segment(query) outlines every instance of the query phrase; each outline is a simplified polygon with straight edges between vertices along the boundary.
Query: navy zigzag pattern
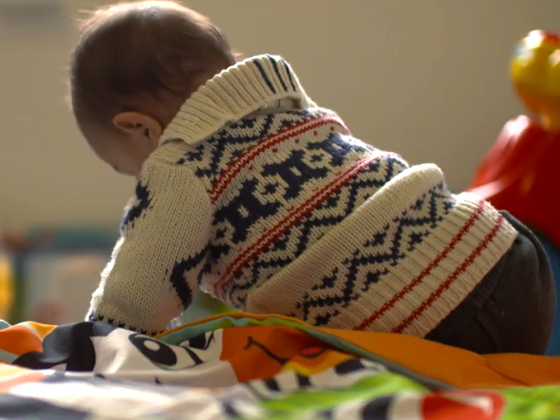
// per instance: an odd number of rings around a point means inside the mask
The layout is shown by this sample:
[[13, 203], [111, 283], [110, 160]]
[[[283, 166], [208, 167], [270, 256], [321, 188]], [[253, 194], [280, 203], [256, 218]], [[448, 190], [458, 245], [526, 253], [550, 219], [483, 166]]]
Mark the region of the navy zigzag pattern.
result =
[[[362, 248], [356, 250], [339, 265], [347, 269], [343, 271], [339, 268], [335, 268], [330, 275], [323, 278], [320, 283], [313, 285], [312, 291], [322, 290], [321, 295], [326, 297], [311, 297], [309, 293], [303, 296], [302, 301], [296, 306], [305, 321], [317, 325], [326, 325], [330, 317], [338, 314], [329, 309], [334, 305], [344, 307], [350, 302], [356, 300], [361, 293], [365, 293], [385, 275], [389, 273], [384, 264], [396, 266], [399, 260], [404, 259], [403, 246], [408, 253], [420, 245], [433, 229], [453, 207], [453, 200], [443, 189], [445, 185], [441, 184], [422, 197], [398, 218], [393, 221], [396, 225], [396, 229], [388, 225], [383, 230], [373, 233], [370, 239], [364, 243]], [[310, 320], [311, 310], [322, 309], [322, 314]], [[360, 275], [364, 266], [369, 270], [365, 276]], [[418, 212], [427, 214], [420, 218]]]
[[[383, 166], [379, 161], [373, 162], [363, 170], [362, 175], [355, 178], [346, 184], [343, 190], [339, 190], [328, 198], [313, 211], [275, 241], [264, 251], [265, 257], [258, 255], [240, 272], [228, 287], [227, 294], [234, 299], [236, 304], [243, 304], [245, 300], [245, 293], [252, 287], [267, 280], [275, 273], [293, 261], [316, 242], [333, 227], [340, 223], [367, 199], [372, 195], [389, 180], [406, 168], [401, 161], [395, 158], [386, 159]], [[341, 201], [344, 192], [346, 202]], [[367, 173], [370, 177], [364, 177]], [[375, 177], [370, 176], [375, 173]]]

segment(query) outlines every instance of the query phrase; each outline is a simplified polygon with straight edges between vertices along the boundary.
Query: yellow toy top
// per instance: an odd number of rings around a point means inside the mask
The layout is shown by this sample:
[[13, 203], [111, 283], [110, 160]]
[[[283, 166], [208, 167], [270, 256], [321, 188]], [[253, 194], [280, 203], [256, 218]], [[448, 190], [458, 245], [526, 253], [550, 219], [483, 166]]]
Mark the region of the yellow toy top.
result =
[[553, 33], [538, 30], [531, 32], [519, 42], [510, 63], [510, 71], [513, 83], [520, 98], [529, 111], [535, 114], [539, 117], [544, 128], [553, 131], [560, 131], [560, 37]]

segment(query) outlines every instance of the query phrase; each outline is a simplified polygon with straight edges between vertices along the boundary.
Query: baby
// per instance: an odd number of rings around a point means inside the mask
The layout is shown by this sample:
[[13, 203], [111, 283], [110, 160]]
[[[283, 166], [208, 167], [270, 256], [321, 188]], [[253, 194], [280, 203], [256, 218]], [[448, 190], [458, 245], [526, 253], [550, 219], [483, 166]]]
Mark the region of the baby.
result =
[[355, 138], [335, 112], [319, 107], [309, 98], [289, 63], [279, 56], [261, 55], [236, 63], [235, 56], [222, 33], [202, 15], [167, 0], [120, 4], [99, 10], [85, 21], [71, 59], [71, 99], [77, 124], [96, 155], [120, 173], [138, 177], [137, 187], [121, 225], [122, 234], [91, 303], [88, 318], [153, 335], [162, 332], [191, 302], [198, 288], [244, 311], [259, 314], [281, 314], [323, 327], [408, 334], [481, 353], [502, 352], [544, 353], [549, 341], [555, 309], [555, 292], [548, 261], [534, 235], [518, 221], [472, 194], [450, 194], [440, 169], [432, 164], [410, 166], [397, 154], [379, 150]]

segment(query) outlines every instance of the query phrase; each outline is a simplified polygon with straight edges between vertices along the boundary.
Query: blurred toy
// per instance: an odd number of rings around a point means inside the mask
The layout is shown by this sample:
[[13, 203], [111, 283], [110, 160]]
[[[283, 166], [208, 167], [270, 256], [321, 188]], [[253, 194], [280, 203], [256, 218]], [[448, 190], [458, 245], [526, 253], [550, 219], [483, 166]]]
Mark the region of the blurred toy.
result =
[[511, 75], [517, 93], [522, 102], [534, 117], [523, 115], [507, 122], [497, 140], [482, 162], [471, 186], [471, 190], [487, 199], [498, 208], [505, 209], [531, 227], [540, 234], [548, 237], [555, 246], [560, 247], [560, 172], [556, 166], [560, 155], [560, 37], [541, 31], [533, 31], [520, 42], [511, 61]]
[[560, 132], [560, 37], [553, 33], [541, 31], [533, 31], [525, 38], [519, 42], [511, 61], [510, 72], [516, 90], [520, 98], [529, 111], [535, 114], [539, 119], [542, 127], [549, 132]]
[[[532, 31], [518, 43], [510, 64], [510, 73], [516, 93], [528, 111], [529, 115], [522, 115], [507, 122], [495, 143], [482, 161], [471, 186], [470, 190], [491, 202], [495, 207], [508, 211], [532, 229], [540, 238], [550, 259], [557, 285], [557, 292], [560, 299], [560, 204], [560, 172], [557, 166], [560, 159], [560, 37], [553, 33], [542, 31]], [[550, 349], [550, 354], [560, 354], [560, 311], [558, 311], [555, 332]]]
[[2, 250], [2, 247], [0, 243], [0, 320], [10, 321], [11, 319], [12, 311], [15, 299], [14, 280], [11, 261], [7, 253]]

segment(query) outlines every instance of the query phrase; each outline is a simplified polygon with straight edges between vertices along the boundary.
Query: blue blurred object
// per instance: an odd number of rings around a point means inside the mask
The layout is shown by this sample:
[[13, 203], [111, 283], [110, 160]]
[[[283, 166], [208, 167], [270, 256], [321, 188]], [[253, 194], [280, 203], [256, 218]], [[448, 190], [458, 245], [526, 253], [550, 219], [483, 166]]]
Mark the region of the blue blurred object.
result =
[[46, 323], [54, 323], [37, 317], [36, 313], [47, 312], [58, 306], [65, 321], [76, 321], [82, 319], [87, 310], [93, 289], [99, 281], [101, 271], [108, 261], [114, 244], [118, 237], [118, 231], [115, 227], [105, 229], [101, 228], [83, 229], [38, 229], [27, 232], [24, 236], [25, 249], [11, 254], [16, 282], [15, 289], [16, 301], [10, 318], [15, 322], [30, 320]]
[[[548, 257], [550, 262], [556, 286], [556, 295], [557, 305], [560, 305], [560, 250], [552, 243], [547, 239], [539, 235], [539, 238]], [[553, 335], [549, 347], [547, 355], [554, 356], [560, 356], [560, 308], [557, 308], [554, 325]]]

